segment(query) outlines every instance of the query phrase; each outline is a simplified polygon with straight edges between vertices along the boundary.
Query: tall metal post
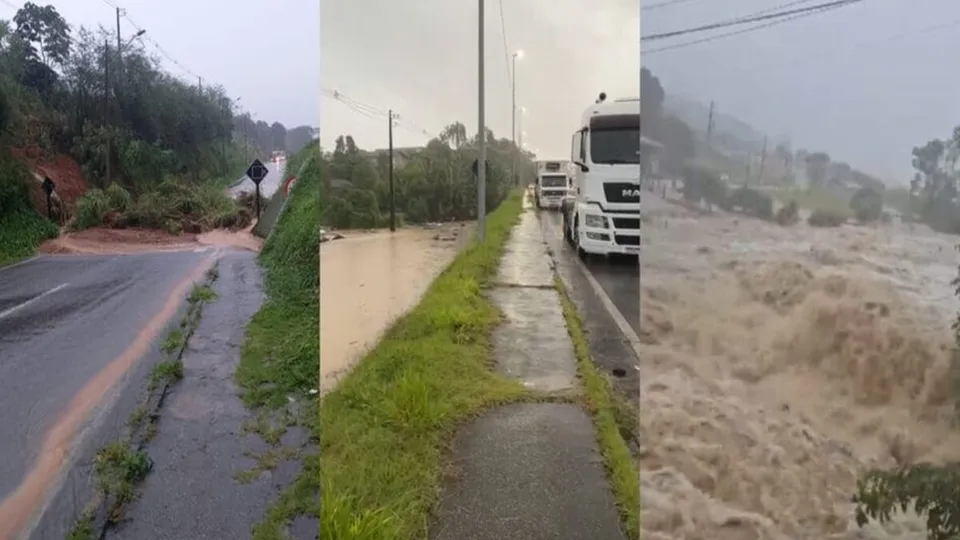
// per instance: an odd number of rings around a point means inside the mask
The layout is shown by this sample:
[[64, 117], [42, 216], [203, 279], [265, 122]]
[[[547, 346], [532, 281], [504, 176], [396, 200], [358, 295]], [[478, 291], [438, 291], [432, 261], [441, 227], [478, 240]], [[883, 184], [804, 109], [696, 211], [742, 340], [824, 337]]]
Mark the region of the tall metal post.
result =
[[484, 56], [485, 52], [484, 39], [484, 21], [485, 15], [484, 0], [478, 0], [478, 151], [477, 184], [478, 224], [477, 239], [482, 242], [485, 238], [485, 218], [486, 210], [485, 206], [486, 180], [486, 140], [485, 117], [485, 83]]

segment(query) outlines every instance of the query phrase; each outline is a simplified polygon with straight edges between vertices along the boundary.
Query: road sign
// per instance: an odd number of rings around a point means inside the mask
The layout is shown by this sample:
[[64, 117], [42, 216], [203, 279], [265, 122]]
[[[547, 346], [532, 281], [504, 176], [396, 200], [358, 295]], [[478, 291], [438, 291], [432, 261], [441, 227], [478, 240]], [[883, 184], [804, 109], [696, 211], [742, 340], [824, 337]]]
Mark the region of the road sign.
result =
[[42, 183], [42, 187], [45, 192], [49, 197], [55, 189], [55, 184], [49, 177], [45, 177]]
[[255, 159], [248, 168], [246, 174], [257, 186], [268, 175], [269, 171], [265, 165], [258, 159]]

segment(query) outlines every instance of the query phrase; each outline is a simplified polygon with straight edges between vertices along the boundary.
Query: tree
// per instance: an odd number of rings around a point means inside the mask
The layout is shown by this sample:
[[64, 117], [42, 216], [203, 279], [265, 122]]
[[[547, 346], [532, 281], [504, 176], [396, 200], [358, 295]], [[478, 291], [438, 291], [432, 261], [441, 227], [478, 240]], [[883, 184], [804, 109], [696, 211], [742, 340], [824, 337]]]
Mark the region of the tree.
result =
[[872, 188], [864, 187], [856, 191], [851, 199], [849, 205], [858, 221], [865, 223], [873, 222], [879, 219], [883, 211], [883, 199], [881, 194]]
[[644, 67], [641, 71], [640, 87], [641, 91], [641, 114], [646, 118], [658, 118], [661, 116], [663, 104], [665, 97], [665, 92], [659, 80], [649, 69]]
[[13, 21], [17, 25], [16, 34], [30, 45], [28, 50], [32, 57], [42, 62], [49, 67], [51, 63], [60, 65], [64, 63], [70, 51], [70, 29], [68, 24], [52, 5], [41, 7], [31, 2], [27, 2], [17, 12]]
[[821, 187], [825, 182], [830, 162], [829, 156], [823, 152], [815, 152], [806, 155], [804, 161], [806, 172], [810, 187]]

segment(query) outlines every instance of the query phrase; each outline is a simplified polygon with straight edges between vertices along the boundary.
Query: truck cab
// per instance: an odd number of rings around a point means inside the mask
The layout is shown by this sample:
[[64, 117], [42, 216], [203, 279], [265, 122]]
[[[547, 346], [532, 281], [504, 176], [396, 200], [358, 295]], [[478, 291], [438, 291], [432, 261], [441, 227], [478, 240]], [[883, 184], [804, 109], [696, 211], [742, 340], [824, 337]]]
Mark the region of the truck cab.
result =
[[583, 260], [592, 255], [637, 255], [640, 250], [640, 188], [641, 168], [640, 103], [639, 98], [608, 101], [602, 92], [596, 102], [584, 111], [579, 128], [571, 138], [571, 159], [573, 166], [573, 191], [562, 203], [564, 236]]
[[537, 209], [560, 209], [563, 199], [568, 196], [571, 179], [567, 162], [558, 160], [550, 161], [537, 161], [537, 175], [534, 192]]

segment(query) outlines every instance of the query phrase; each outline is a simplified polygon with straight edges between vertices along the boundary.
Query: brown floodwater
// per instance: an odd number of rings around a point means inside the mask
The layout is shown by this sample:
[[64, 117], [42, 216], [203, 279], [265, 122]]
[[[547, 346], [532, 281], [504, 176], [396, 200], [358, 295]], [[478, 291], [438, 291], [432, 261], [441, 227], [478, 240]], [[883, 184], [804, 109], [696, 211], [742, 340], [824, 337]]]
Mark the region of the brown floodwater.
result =
[[955, 416], [951, 384], [951, 323], [958, 306], [949, 282], [957, 273], [956, 238], [935, 233], [921, 226], [892, 225], [816, 229], [802, 223], [788, 228], [728, 214], [699, 215], [644, 194], [644, 251], [642, 257], [641, 467], [642, 537], [647, 540], [924, 538], [922, 521], [914, 515], [900, 515], [888, 526], [855, 527], [851, 498], [858, 477], [871, 467], [960, 458], [960, 436], [952, 426]]
[[321, 396], [333, 388], [357, 361], [377, 343], [380, 337], [397, 319], [417, 304], [432, 282], [449, 264], [472, 233], [473, 225], [454, 223], [432, 228], [404, 228], [396, 231], [342, 232], [344, 238], [322, 243], [320, 247], [320, 360]]

